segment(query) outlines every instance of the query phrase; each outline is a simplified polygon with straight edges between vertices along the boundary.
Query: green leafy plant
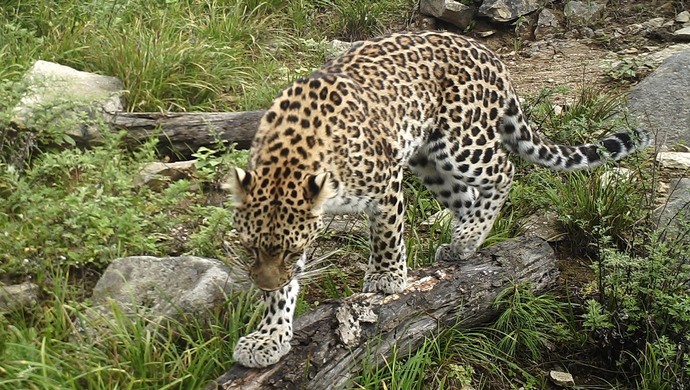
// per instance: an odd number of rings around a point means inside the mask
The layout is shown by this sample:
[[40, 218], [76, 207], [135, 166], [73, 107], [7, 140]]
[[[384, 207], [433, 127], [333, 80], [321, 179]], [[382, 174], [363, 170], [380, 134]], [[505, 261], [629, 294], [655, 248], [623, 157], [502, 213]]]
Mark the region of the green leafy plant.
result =
[[600, 295], [599, 302], [590, 301], [587, 308], [584, 325], [591, 333], [593, 340], [611, 353], [622, 367], [629, 367], [626, 362], [633, 362], [637, 367], [638, 382], [642, 388], [674, 388], [690, 381], [690, 340], [687, 336], [690, 331], [690, 295], [687, 290], [687, 282], [690, 278], [690, 246], [686, 241], [674, 239], [668, 242], [659, 232], [654, 232], [638, 255], [606, 249], [602, 252], [601, 263], [597, 268], [597, 290]]
[[652, 71], [654, 67], [651, 61], [637, 57], [632, 58], [626, 58], [619, 62], [606, 72], [606, 76], [612, 81], [621, 82], [635, 82], [640, 80]]
[[[545, 388], [544, 379], [528, 371], [525, 367], [524, 360], [532, 360], [539, 361], [549, 354], [553, 345], [570, 343], [573, 338], [574, 326], [574, 314], [568, 303], [562, 302], [553, 294], [535, 295], [526, 285], [512, 285], [501, 292], [496, 298], [492, 306], [499, 313], [497, 319], [487, 326], [475, 329], [462, 329], [456, 326], [444, 332], [438, 342], [445, 364], [456, 364], [473, 368], [473, 385], [480, 383], [492, 383], [488, 388]], [[449, 374], [446, 372], [439, 377], [446, 383]]]

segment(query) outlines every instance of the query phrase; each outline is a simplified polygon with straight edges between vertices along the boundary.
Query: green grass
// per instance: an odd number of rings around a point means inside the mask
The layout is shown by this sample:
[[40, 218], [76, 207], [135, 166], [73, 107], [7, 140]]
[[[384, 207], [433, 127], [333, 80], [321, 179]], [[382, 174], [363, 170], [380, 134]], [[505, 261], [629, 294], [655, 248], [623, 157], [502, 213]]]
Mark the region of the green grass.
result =
[[322, 62], [325, 50], [300, 40], [285, 15], [284, 7], [296, 8], [293, 3], [285, 6], [278, 2], [240, 1], [236, 2], [200, 1], [90, 1], [68, 0], [60, 3], [59, 7], [51, 0], [12, 2], [0, 10], [0, 36], [4, 37], [0, 52], [0, 79], [17, 80], [34, 60], [41, 59], [57, 62], [81, 70], [119, 77], [124, 82], [128, 109], [137, 111], [244, 110], [265, 107], [277, 92], [293, 78]]
[[[16, 313], [6, 317], [0, 317], [0, 354], [2, 361], [0, 368], [0, 388], [53, 389], [201, 389], [210, 378], [220, 375], [231, 360], [232, 351], [230, 347], [245, 330], [244, 324], [251, 324], [257, 310], [251, 295], [244, 293], [227, 299], [229, 304], [224, 310], [209, 314], [207, 321], [188, 320], [183, 324], [173, 319], [162, 325], [141, 314], [127, 315], [113, 305], [113, 318], [107, 321], [88, 315], [88, 306], [73, 300], [74, 287], [68, 284], [69, 275], [57, 271], [42, 280], [48, 296], [34, 312]], [[85, 327], [92, 330], [85, 333]]]

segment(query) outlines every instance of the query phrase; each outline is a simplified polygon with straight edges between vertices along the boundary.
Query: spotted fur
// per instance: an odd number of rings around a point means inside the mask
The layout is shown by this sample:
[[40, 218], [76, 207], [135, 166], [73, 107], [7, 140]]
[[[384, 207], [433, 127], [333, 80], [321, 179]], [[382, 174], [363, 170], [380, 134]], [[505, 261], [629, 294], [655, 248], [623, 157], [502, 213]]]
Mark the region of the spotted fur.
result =
[[235, 169], [235, 224], [242, 244], [253, 259], [249, 276], [264, 293], [266, 311], [258, 330], [240, 339], [233, 357], [244, 366], [263, 367], [276, 362], [289, 351], [299, 275], [305, 262], [305, 251], [320, 231], [322, 213], [366, 212], [370, 224], [371, 253], [364, 281], [364, 292], [400, 293], [405, 287], [407, 275], [404, 229], [403, 170], [408, 169], [418, 176], [444, 206], [452, 211], [458, 224], [450, 244], [439, 248], [436, 259], [463, 259], [473, 254], [486, 238], [510, 190], [514, 169], [508, 157], [508, 151], [552, 169], [571, 170], [591, 168], [623, 157], [649, 144], [648, 134], [640, 130], [612, 135], [596, 143], [577, 146], [558, 145], [530, 130], [503, 63], [490, 51], [472, 39], [449, 33], [430, 32], [392, 35], [360, 43], [341, 56], [325, 64], [320, 70], [288, 87], [275, 100], [262, 119], [252, 145], [248, 170]]

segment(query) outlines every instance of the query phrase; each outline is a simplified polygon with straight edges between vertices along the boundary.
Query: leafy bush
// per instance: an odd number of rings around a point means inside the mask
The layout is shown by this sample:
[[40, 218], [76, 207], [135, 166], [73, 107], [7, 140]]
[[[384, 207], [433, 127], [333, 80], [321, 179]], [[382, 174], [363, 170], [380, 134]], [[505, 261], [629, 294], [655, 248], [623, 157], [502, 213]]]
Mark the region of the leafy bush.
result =
[[[590, 301], [584, 317], [584, 325], [591, 333], [593, 339], [617, 361], [618, 365], [638, 373], [640, 389], [682, 388], [690, 384], [690, 297], [688, 282], [690, 278], [690, 245], [682, 240], [665, 241], [658, 233], [652, 233], [650, 241], [644, 245], [643, 255], [623, 253], [610, 249], [604, 250], [597, 271], [597, 290], [600, 295], [599, 301]], [[686, 231], [690, 224], [686, 220], [685, 227]]]

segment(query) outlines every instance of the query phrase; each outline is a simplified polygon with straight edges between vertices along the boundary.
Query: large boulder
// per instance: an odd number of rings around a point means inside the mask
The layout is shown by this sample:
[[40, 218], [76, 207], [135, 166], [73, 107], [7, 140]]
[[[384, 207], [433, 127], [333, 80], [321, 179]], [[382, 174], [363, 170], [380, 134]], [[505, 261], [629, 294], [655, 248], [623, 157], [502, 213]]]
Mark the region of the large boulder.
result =
[[126, 313], [140, 313], [149, 318], [173, 317], [178, 319], [180, 314], [188, 314], [196, 317], [202, 316], [223, 304], [233, 292], [246, 288], [238, 282], [238, 278], [228, 267], [218, 260], [189, 256], [160, 258], [147, 256], [135, 256], [116, 259], [110, 264], [94, 288], [92, 298], [93, 305], [102, 313], [107, 313], [113, 302]]
[[602, 13], [605, 8], [605, 4], [603, 2], [589, 1], [568, 1], [564, 7], [564, 15], [568, 21], [578, 23], [588, 23], [601, 17]]
[[468, 27], [472, 21], [476, 12], [476, 8], [472, 6], [466, 5], [459, 1], [451, 0], [422, 0], [420, 3], [420, 13], [432, 16], [436, 18], [450, 23], [462, 29], [464, 29]]
[[123, 100], [124, 86], [118, 78], [79, 71], [67, 66], [40, 60], [35, 62], [25, 75], [22, 81], [27, 89], [14, 111], [13, 120], [18, 126], [28, 128], [40, 128], [48, 124], [54, 125], [66, 129], [66, 133], [78, 142], [83, 143], [99, 137], [97, 126], [92, 122], [101, 120], [102, 112], [112, 113], [123, 110]]
[[665, 145], [669, 147], [679, 143], [690, 145], [690, 50], [672, 56], [667, 59], [651, 74], [631, 90], [628, 99], [628, 106], [643, 126], [657, 133], [656, 146]]
[[687, 227], [690, 222], [690, 178], [681, 178], [672, 180], [669, 187], [669, 196], [665, 203], [658, 209], [656, 215], [658, 227], [665, 230], [670, 235], [675, 238], [677, 232], [681, 232], [679, 239], [689, 241], [690, 239], [687, 234]]
[[509, 22], [517, 19], [522, 16], [526, 15], [552, 2], [552, 0], [484, 0], [479, 9], [479, 14], [488, 17], [494, 21], [499, 22]]

